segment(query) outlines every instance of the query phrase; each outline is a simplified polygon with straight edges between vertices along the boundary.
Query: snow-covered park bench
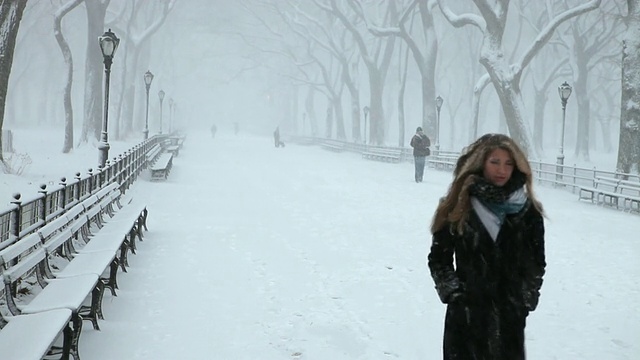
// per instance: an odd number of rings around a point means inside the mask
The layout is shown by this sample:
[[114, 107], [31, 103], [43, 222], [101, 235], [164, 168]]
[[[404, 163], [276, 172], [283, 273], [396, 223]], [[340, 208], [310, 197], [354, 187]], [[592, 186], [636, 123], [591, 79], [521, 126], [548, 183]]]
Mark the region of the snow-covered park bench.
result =
[[151, 180], [165, 180], [171, 171], [173, 159], [174, 154], [170, 152], [162, 152], [159, 156], [156, 162], [150, 167], [151, 175]]
[[369, 147], [367, 150], [362, 153], [362, 157], [366, 159], [397, 163], [401, 161], [402, 157], [402, 149], [396, 148], [373, 147]]
[[581, 186], [579, 189], [579, 200], [588, 200], [597, 204], [611, 206], [618, 209], [622, 208], [631, 211], [640, 211], [640, 182], [636, 181], [599, 176], [594, 179], [592, 186]]
[[324, 149], [336, 152], [340, 152], [344, 151], [345, 147], [345, 143], [341, 141], [327, 139], [323, 141], [321, 145]]
[[71, 357], [78, 358], [78, 343], [82, 328], [82, 320], [90, 320], [95, 329], [99, 329], [98, 319], [103, 319], [102, 308], [102, 298], [105, 288], [110, 288], [113, 296], [117, 287], [116, 277], [118, 268], [126, 272], [126, 256], [128, 251], [135, 253], [135, 237], [142, 241], [142, 229], [146, 229], [147, 207], [132, 200], [120, 207], [120, 188], [116, 182], [105, 187], [32, 233], [22, 237], [0, 251], [0, 278], [5, 286], [2, 294], [6, 308], [5, 312], [12, 315], [5, 318], [0, 317], [0, 359], [36, 359], [57, 355], [64, 359]]
[[181, 148], [181, 144], [179, 145], [177, 139], [180, 139], [178, 138], [168, 138], [163, 141], [162, 147], [164, 151], [172, 154], [177, 157], [179, 155], [179, 151]]
[[158, 157], [162, 152], [162, 146], [159, 144], [155, 144], [147, 151], [146, 156], [146, 161], [148, 165], [148, 166], [152, 166], [154, 164]]
[[[64, 325], [61, 320], [63, 316], [56, 321], [56, 326], [50, 325], [48, 317], [40, 317], [39, 320], [32, 319], [29, 330], [22, 328], [27, 333], [39, 333], [52, 345], [59, 334], [64, 332], [70, 321], [72, 332], [63, 342], [70, 344], [67, 354], [63, 354], [63, 358], [68, 358], [69, 353], [77, 359], [78, 349], [78, 340], [81, 333], [83, 320], [90, 320], [97, 325], [97, 309], [99, 305], [96, 301], [99, 290], [99, 275], [87, 273], [72, 277], [60, 277], [48, 278], [45, 272], [49, 265], [47, 254], [37, 233], [32, 233], [6, 248], [0, 252], [0, 262], [3, 268], [4, 296], [6, 306], [12, 316], [20, 316], [44, 313], [61, 309], [65, 309], [71, 316]], [[7, 326], [0, 331], [0, 339], [6, 339], [14, 337], [12, 327]], [[39, 359], [48, 354], [40, 351], [34, 359]], [[15, 347], [19, 344], [5, 344], [2, 349]], [[26, 350], [12, 349], [12, 353]], [[88, 297], [90, 304], [86, 304]], [[7, 321], [11, 324], [12, 318]], [[27, 347], [31, 345], [21, 344]], [[10, 330], [5, 334], [6, 329]]]
[[427, 162], [434, 168], [438, 169], [453, 170], [455, 167], [458, 157], [450, 156], [433, 156], [429, 157]]

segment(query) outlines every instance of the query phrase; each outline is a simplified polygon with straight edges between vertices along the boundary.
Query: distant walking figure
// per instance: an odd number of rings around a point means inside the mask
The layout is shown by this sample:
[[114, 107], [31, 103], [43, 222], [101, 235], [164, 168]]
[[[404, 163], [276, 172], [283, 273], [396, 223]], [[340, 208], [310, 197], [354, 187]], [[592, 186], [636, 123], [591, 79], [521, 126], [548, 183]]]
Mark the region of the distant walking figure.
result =
[[426, 156], [430, 156], [430, 140], [423, 132], [422, 127], [417, 127], [416, 133], [412, 138], [410, 144], [413, 148], [414, 161], [415, 167], [415, 179], [416, 183], [423, 182], [423, 177], [426, 159]]
[[216, 138], [215, 137], [217, 131], [217, 127], [214, 123], [211, 127], [210, 131], [211, 131], [212, 138]]
[[275, 130], [273, 134], [274, 138], [274, 144], [276, 148], [280, 147], [284, 147], [285, 145], [280, 139], [279, 125]]

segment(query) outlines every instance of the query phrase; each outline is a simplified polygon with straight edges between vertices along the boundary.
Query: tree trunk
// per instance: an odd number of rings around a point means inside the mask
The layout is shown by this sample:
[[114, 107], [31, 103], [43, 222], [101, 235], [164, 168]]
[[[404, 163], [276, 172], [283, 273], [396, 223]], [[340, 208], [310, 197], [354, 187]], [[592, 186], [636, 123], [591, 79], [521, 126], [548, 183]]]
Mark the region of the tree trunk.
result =
[[361, 142], [361, 125], [360, 110], [359, 89], [354, 80], [356, 78], [357, 64], [354, 63], [351, 68], [354, 69], [352, 73], [349, 73], [349, 62], [345, 59], [341, 59], [343, 68], [342, 76], [344, 84], [345, 84], [349, 92], [350, 97], [352, 126], [352, 132], [351, 137], [354, 142], [359, 143]]
[[342, 97], [339, 92], [332, 102], [332, 107], [334, 111], [335, 115], [336, 134], [336, 138], [340, 140], [346, 140], [346, 136], [344, 122], [344, 118], [342, 102]]
[[[9, 78], [11, 71], [16, 40], [22, 15], [28, 0], [14, 0], [12, 1], [2, 1], [0, 4], [0, 27], [2, 30], [2, 35], [0, 39], [0, 67], [0, 133], [1, 134], [4, 121], [4, 115], [8, 90]], [[2, 136], [0, 136], [0, 162], [4, 163], [2, 151]]]
[[99, 1], [85, 1], [87, 16], [87, 42], [85, 66], [84, 118], [81, 138], [80, 141], [87, 142], [89, 138], [89, 134], [97, 140], [100, 138], [102, 120], [103, 100], [103, 70], [104, 72], [103, 57], [99, 45], [98, 40], [104, 31], [104, 20], [109, 0], [103, 0]]
[[311, 136], [316, 137], [317, 135], [317, 129], [318, 129], [314, 103], [315, 89], [311, 86], [308, 87], [307, 95], [305, 101], [305, 108], [309, 125]]
[[548, 99], [547, 94], [547, 88], [537, 89], [536, 87], [534, 94], [534, 105], [533, 128], [533, 140], [536, 151], [542, 154], [544, 146], [543, 147], [544, 129], [544, 113], [545, 105]]
[[473, 142], [479, 137], [481, 132], [479, 126], [479, 106], [482, 94], [487, 85], [490, 83], [490, 78], [487, 73], [479, 79], [474, 87], [472, 105], [472, 109], [473, 113], [472, 118], [472, 126], [471, 137], [470, 142]]
[[66, 66], [66, 73], [63, 97], [63, 103], [65, 119], [64, 126], [64, 140], [62, 152], [67, 153], [73, 149], [74, 131], [73, 106], [72, 107], [71, 93], [73, 82], [73, 57], [68, 44], [62, 33], [61, 21], [66, 14], [78, 6], [83, 0], [72, 0], [59, 9], [55, 14], [54, 19], [54, 34], [63, 56]]
[[333, 107], [330, 103], [327, 107], [326, 111], [325, 124], [325, 137], [329, 139], [333, 137]]
[[[575, 157], [587, 161], [589, 160], [590, 106], [590, 102], [588, 92], [586, 64], [581, 64], [579, 59], [578, 70], [575, 81], [574, 88], [575, 96], [578, 108], [577, 113], [577, 126], [575, 150]], [[566, 128], [564, 133], [567, 133]]]
[[[425, 44], [425, 55], [421, 56], [422, 60], [422, 66], [418, 66], [421, 75], [422, 93], [423, 112], [422, 127], [429, 133], [433, 134], [435, 131], [437, 119], [435, 99], [436, 98], [435, 77], [435, 73], [438, 50], [438, 43], [435, 31], [433, 17], [427, 1], [421, 0], [418, 5], [419, 7]], [[435, 137], [430, 138], [435, 140]]]
[[383, 102], [383, 93], [384, 87], [382, 79], [380, 79], [380, 73], [378, 69], [370, 68], [369, 71], [370, 97], [371, 104], [370, 102], [369, 126], [368, 143], [378, 145], [382, 145], [384, 141], [384, 113], [382, 104]]
[[500, 100], [510, 135], [526, 154], [532, 155], [533, 150], [530, 143], [531, 136], [527, 125], [522, 116], [523, 102], [521, 96], [519, 84], [519, 78], [514, 78], [510, 76], [511, 72], [510, 67], [504, 58], [500, 38], [488, 32], [485, 34], [482, 47], [480, 61], [487, 71], [489, 75]]
[[628, 0], [628, 16], [627, 23], [628, 27], [623, 45], [622, 60], [622, 79], [620, 133], [618, 155], [617, 170], [621, 172], [629, 173], [634, 165], [640, 169], [640, 63], [640, 0]]

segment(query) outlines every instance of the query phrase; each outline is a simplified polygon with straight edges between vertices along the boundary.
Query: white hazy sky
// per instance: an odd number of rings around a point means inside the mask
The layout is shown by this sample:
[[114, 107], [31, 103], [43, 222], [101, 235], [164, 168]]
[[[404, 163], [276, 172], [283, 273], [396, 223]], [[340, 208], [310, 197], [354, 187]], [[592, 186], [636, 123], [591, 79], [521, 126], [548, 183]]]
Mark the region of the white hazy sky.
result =
[[[424, 184], [413, 183], [413, 164], [391, 164], [362, 160], [358, 154], [329, 152], [317, 147], [288, 143], [285, 149], [275, 149], [271, 138], [232, 134], [222, 129], [214, 141], [206, 131], [191, 132], [167, 182], [140, 180], [128, 195], [149, 205], [149, 231], [130, 261], [129, 273], [119, 273], [119, 296], [104, 295], [102, 331], [95, 331], [86, 322], [80, 341], [80, 355], [84, 360], [121, 359], [291, 359], [325, 360], [350, 359], [440, 359], [445, 306], [439, 302], [426, 266], [426, 256], [430, 244], [429, 223], [439, 197], [444, 194], [452, 175], [427, 168]], [[640, 358], [640, 316], [637, 305], [640, 301], [640, 251], [638, 215], [620, 212], [577, 201], [577, 194], [538, 185], [537, 192], [547, 211], [546, 238], [548, 268], [538, 310], [529, 316], [526, 334], [529, 359], [631, 360]], [[89, 145], [63, 157], [55, 142], [17, 143], [34, 161], [22, 178], [0, 174], [2, 203], [8, 203], [11, 189], [35, 190], [38, 184], [87, 168], [97, 162], [97, 150]], [[113, 142], [111, 156], [125, 150], [130, 144]], [[16, 142], [36, 133], [17, 131]]]

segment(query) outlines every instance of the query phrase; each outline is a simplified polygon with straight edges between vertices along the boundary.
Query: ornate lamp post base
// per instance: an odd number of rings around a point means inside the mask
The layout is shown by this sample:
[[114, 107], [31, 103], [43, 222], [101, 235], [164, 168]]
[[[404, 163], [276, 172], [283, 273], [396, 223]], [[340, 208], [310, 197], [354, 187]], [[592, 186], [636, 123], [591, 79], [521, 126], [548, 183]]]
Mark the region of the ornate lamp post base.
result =
[[103, 133], [103, 138], [98, 145], [99, 155], [99, 166], [104, 169], [107, 159], [108, 161], [108, 153], [110, 148], [109, 144], [105, 138], [106, 134]]

